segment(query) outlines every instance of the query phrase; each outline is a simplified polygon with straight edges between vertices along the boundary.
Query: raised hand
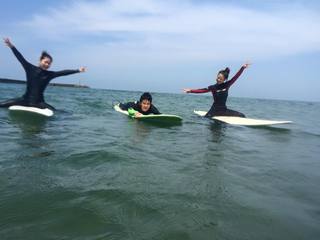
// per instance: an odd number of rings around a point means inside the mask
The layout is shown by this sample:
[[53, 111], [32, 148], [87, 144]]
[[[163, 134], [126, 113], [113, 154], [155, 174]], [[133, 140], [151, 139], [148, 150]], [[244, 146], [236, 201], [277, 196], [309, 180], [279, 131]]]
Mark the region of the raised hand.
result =
[[79, 70], [79, 72], [85, 72], [86, 71], [86, 67], [80, 67]]
[[247, 62], [244, 64], [243, 65], [244, 68], [248, 68], [251, 64], [252, 63]]
[[10, 40], [9, 38], [4, 38], [4, 42], [8, 47], [12, 48], [13, 46], [13, 45]]

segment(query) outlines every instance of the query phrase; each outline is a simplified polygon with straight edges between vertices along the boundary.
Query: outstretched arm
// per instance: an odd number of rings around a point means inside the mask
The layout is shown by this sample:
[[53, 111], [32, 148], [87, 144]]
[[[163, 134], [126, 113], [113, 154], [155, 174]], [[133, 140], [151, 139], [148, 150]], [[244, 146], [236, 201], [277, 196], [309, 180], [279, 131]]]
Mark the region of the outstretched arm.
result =
[[206, 93], [211, 91], [207, 88], [197, 89], [190, 89], [186, 88], [188, 89], [184, 89], [182, 90], [186, 93]]
[[84, 72], [86, 71], [86, 68], [84, 67], [80, 67], [79, 69], [73, 70], [64, 70], [60, 71], [52, 72], [52, 77], [50, 78], [55, 78], [57, 77], [64, 76], [77, 73]]
[[25, 59], [22, 55], [15, 47], [11, 42], [9, 38], [4, 38], [4, 42], [12, 51], [18, 60], [22, 65], [26, 70], [26, 67], [29, 65], [31, 64], [27, 61]]
[[226, 82], [227, 84], [228, 89], [240, 76], [246, 68], [247, 68], [252, 64], [250, 63], [247, 63], [243, 64], [241, 68], [239, 70], [230, 80]]

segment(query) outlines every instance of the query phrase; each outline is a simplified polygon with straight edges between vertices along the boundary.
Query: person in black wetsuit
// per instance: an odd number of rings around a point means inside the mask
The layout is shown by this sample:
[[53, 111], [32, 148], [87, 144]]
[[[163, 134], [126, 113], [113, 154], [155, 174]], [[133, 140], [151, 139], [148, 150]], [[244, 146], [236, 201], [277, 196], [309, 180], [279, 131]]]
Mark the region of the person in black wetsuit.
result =
[[136, 117], [137, 117], [140, 115], [159, 114], [161, 114], [158, 110], [152, 103], [152, 97], [150, 93], [146, 92], [142, 94], [139, 101], [133, 102], [129, 102], [124, 104], [120, 103], [119, 106], [122, 110], [128, 111], [130, 115], [130, 109], [132, 109], [136, 112], [131, 113]]
[[216, 84], [208, 86], [207, 88], [197, 89], [184, 89], [184, 93], [204, 93], [211, 92], [213, 96], [214, 101], [209, 111], [207, 112], [206, 117], [219, 116], [230, 116], [245, 117], [244, 114], [227, 108], [226, 103], [228, 95], [228, 91], [232, 84], [237, 80], [244, 70], [251, 64], [245, 63], [235, 75], [233, 78], [227, 81], [230, 71], [229, 67], [219, 72], [216, 79]]
[[85, 72], [85, 67], [80, 67], [79, 69], [75, 70], [52, 71], [48, 71], [51, 65], [52, 61], [52, 57], [46, 52], [42, 52], [40, 59], [39, 66], [33, 65], [27, 61], [25, 59], [19, 51], [15, 47], [8, 38], [5, 38], [4, 41], [6, 45], [10, 48], [18, 60], [22, 65], [26, 73], [26, 90], [25, 94], [21, 97], [7, 100], [3, 102], [0, 102], [0, 107], [9, 107], [15, 105], [30, 106], [40, 108], [49, 108], [53, 110], [55, 108], [46, 103], [44, 99], [44, 92], [47, 86], [51, 80], [57, 77], [68, 75], [81, 72]]

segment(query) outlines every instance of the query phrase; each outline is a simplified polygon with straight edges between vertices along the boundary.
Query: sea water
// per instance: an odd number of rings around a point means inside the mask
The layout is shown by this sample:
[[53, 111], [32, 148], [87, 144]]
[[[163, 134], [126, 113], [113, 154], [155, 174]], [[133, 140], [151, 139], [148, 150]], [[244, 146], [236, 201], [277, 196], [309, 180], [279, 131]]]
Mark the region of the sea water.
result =
[[[193, 110], [208, 110], [212, 102], [211, 95], [198, 95], [153, 93], [154, 104], [162, 113], [175, 114], [183, 118], [182, 125], [155, 125], [131, 119], [113, 110], [112, 103], [138, 100], [141, 92], [53, 87], [49, 87], [46, 93], [46, 101], [58, 109], [52, 118], [42, 118], [10, 112], [6, 109], [0, 109], [0, 239], [140, 239], [182, 239], [231, 239], [320, 239], [320, 103], [238, 98], [229, 97], [228, 104], [230, 108], [244, 113], [248, 117], [275, 120], [292, 120], [292, 124], [269, 127], [245, 127], [220, 124], [193, 114]], [[0, 84], [0, 100], [21, 96], [26, 86]]]

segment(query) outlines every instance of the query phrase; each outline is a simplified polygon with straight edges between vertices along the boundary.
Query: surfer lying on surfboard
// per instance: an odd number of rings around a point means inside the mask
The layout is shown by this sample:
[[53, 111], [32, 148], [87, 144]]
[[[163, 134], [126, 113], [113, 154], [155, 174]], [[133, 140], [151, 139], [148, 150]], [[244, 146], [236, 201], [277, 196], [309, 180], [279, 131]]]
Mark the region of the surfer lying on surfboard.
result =
[[10, 48], [18, 60], [22, 65], [26, 73], [26, 83], [27, 85], [25, 94], [21, 97], [8, 100], [0, 103], [0, 107], [9, 107], [15, 105], [28, 106], [40, 108], [48, 108], [54, 110], [54, 107], [46, 103], [44, 99], [44, 92], [47, 86], [51, 80], [57, 77], [63, 76], [67, 75], [81, 72], [85, 72], [85, 67], [81, 67], [78, 69], [74, 70], [52, 71], [48, 71], [52, 63], [52, 58], [47, 52], [43, 51], [40, 57], [39, 65], [37, 66], [33, 65], [27, 61], [11, 42], [9, 38], [5, 38], [4, 41], [6, 45]]
[[206, 117], [219, 116], [230, 116], [245, 117], [245, 115], [241, 113], [227, 108], [226, 103], [228, 95], [228, 91], [231, 86], [240, 76], [244, 70], [249, 67], [250, 63], [245, 63], [235, 75], [235, 76], [228, 81], [228, 77], [231, 70], [227, 67], [226, 69], [219, 71], [216, 80], [216, 84], [208, 86], [207, 88], [197, 89], [182, 89], [186, 93], [204, 93], [211, 92], [213, 96], [214, 101], [209, 111], [207, 112]]
[[134, 117], [139, 117], [139, 115], [159, 114], [161, 114], [158, 110], [152, 103], [152, 97], [150, 93], [146, 92], [142, 94], [139, 101], [133, 102], [123, 103], [125, 104], [120, 103], [119, 106], [122, 110], [128, 111], [129, 115], [131, 115]]

